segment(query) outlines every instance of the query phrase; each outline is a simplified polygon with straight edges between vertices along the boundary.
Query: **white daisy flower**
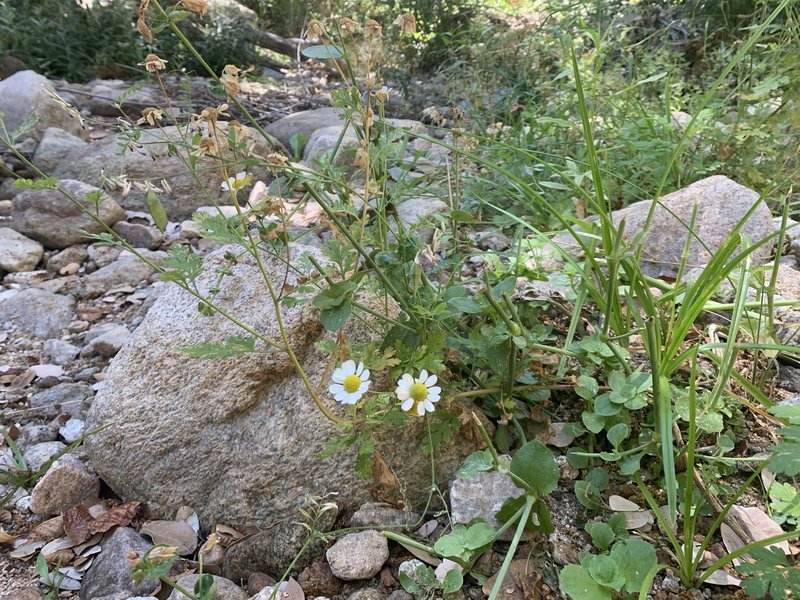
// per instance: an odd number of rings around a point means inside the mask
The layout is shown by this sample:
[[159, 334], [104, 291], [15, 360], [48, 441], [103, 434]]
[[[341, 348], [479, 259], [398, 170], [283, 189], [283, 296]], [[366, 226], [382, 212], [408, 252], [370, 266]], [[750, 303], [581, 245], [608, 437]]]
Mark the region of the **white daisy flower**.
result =
[[364, 364], [360, 361], [357, 366], [353, 360], [348, 360], [335, 370], [332, 376], [334, 384], [329, 387], [330, 393], [334, 395], [335, 400], [344, 404], [356, 404], [366, 392], [370, 385], [370, 371], [364, 368]]
[[427, 370], [422, 370], [416, 379], [412, 377], [410, 373], [405, 373], [397, 383], [396, 393], [401, 403], [401, 407], [403, 411], [421, 416], [428, 412], [434, 412], [435, 408], [433, 403], [440, 401], [441, 389], [439, 386], [435, 386], [438, 378], [434, 375], [428, 375]]
[[225, 181], [221, 183], [221, 189], [225, 191], [231, 191], [235, 192], [241, 189], [247, 185], [252, 181], [252, 175], [248, 175], [245, 171], [237, 173], [235, 177], [230, 177]]

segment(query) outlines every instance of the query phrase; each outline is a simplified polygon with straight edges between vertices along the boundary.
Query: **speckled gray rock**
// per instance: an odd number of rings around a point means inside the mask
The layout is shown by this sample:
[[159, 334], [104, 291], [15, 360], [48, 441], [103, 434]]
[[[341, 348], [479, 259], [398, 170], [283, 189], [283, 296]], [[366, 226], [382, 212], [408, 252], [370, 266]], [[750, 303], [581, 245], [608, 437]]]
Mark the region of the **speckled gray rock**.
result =
[[[151, 180], [158, 187], [162, 178], [166, 179], [172, 190], [172, 194], [159, 194], [170, 220], [179, 221], [189, 218], [199, 205], [209, 204], [209, 199], [200, 186], [219, 204], [231, 204], [230, 195], [219, 187], [224, 178], [217, 158], [202, 157], [197, 161], [195, 174], [189, 172], [184, 162], [188, 154], [185, 149], [179, 130], [173, 126], [166, 126], [161, 129], [144, 130], [138, 142], [140, 147], [120, 153], [120, 141], [114, 135], [93, 143], [87, 148], [72, 151], [52, 174], [60, 178], [76, 179], [100, 186], [102, 173], [111, 178], [125, 175], [132, 180]], [[122, 187], [108, 192], [127, 210], [146, 211], [145, 193], [134, 188], [124, 195]], [[247, 158], [241, 153], [237, 159], [227, 156], [232, 161], [227, 165], [230, 173], [246, 170], [267, 183], [272, 177], [267, 169], [245, 165], [240, 162]], [[250, 139], [253, 144], [252, 154], [266, 157], [272, 149], [253, 131]], [[223, 147], [227, 149], [227, 123], [220, 121], [217, 126]], [[184, 159], [169, 155], [169, 143], [180, 149]], [[207, 129], [200, 133], [207, 136]]]
[[60, 426], [58, 433], [66, 443], [70, 444], [76, 441], [81, 437], [82, 437], [85, 431], [85, 422], [80, 419], [75, 419], [73, 418], [68, 420], [61, 428]]
[[85, 277], [83, 293], [84, 297], [93, 298], [101, 295], [115, 287], [124, 285], [135, 286], [149, 279], [155, 271], [152, 267], [134, 256], [130, 256], [120, 259], [97, 270]]
[[144, 596], [153, 592], [159, 587], [159, 581], [145, 580], [138, 584], [132, 581], [130, 575], [130, 563], [128, 557], [129, 553], [134, 552], [141, 556], [152, 546], [150, 542], [130, 527], [117, 527], [110, 536], [105, 537], [101, 543], [101, 549], [90, 569], [85, 574], [79, 596], [83, 600], [91, 600], [104, 595], [111, 595], [121, 592], [130, 592], [130, 596]]
[[130, 331], [124, 325], [117, 325], [107, 331], [101, 335], [93, 339], [90, 344], [90, 349], [100, 355], [109, 358], [115, 356], [124, 345], [130, 336]]
[[[676, 277], [688, 235], [688, 226], [692, 219], [693, 210], [697, 205], [697, 214], [689, 247], [687, 270], [706, 265], [712, 255], [727, 238], [735, 226], [758, 200], [758, 193], [737, 183], [726, 177], [717, 175], [696, 182], [682, 189], [662, 197], [654, 213], [654, 217], [645, 238], [641, 264], [644, 273], [653, 277]], [[625, 240], [629, 241], [643, 229], [652, 201], [637, 202], [627, 208], [612, 212], [613, 221], [618, 225], [623, 218], [626, 223], [624, 233]], [[771, 212], [762, 200], [740, 231], [757, 242], [773, 234], [774, 230]], [[763, 264], [771, 256], [773, 243], [765, 243], [752, 254], [755, 265]], [[702, 239], [708, 250], [704, 248], [697, 238]]]
[[46, 90], [54, 90], [47, 78], [30, 70], [18, 72], [0, 82], [0, 111], [4, 116], [5, 128], [10, 132], [15, 130], [35, 112], [38, 116], [38, 120], [32, 131], [25, 136], [39, 141], [47, 127], [57, 127], [81, 137], [86, 137], [87, 133], [83, 128], [79, 120], [65, 111], [61, 104], [50, 97]]
[[23, 455], [27, 466], [31, 471], [36, 472], [46, 463], [50, 460], [66, 450], [68, 446], [58, 441], [50, 441], [38, 443], [24, 450]]
[[12, 229], [5, 227], [0, 227], [0, 270], [12, 272], [33, 271], [43, 256], [44, 250], [42, 244], [23, 235]]
[[62, 366], [66, 366], [74, 360], [80, 352], [80, 348], [63, 340], [55, 339], [45, 341], [43, 348], [44, 355], [54, 364]]
[[152, 250], [156, 249], [162, 242], [164, 238], [162, 233], [156, 227], [139, 223], [131, 223], [124, 221], [119, 221], [114, 225], [113, 230], [123, 239], [134, 248], [146, 248]]
[[406, 227], [414, 226], [425, 220], [429, 219], [434, 215], [446, 211], [449, 207], [443, 200], [430, 196], [422, 196], [408, 199], [397, 205], [396, 209], [398, 217]]
[[33, 423], [28, 423], [21, 428], [21, 434], [17, 442], [18, 446], [23, 449], [42, 442], [56, 441], [58, 434], [57, 430], [49, 425], [45, 425]]
[[75, 305], [75, 299], [70, 296], [55, 294], [36, 288], [29, 288], [22, 290], [10, 290], [0, 293], [0, 324], [9, 322], [18, 329], [22, 330], [40, 338], [48, 338], [57, 337], [71, 322]]
[[[231, 546], [226, 553], [223, 569], [223, 574], [233, 580], [242, 580], [248, 578], [253, 572], [282, 572], [294, 559], [308, 538], [308, 530], [292, 519], [271, 526], [263, 531], [258, 532]], [[295, 564], [295, 569], [302, 569], [324, 550], [326, 544], [320, 540], [311, 545]], [[326, 531], [333, 527], [338, 512], [333, 510], [322, 514], [317, 523], [318, 530]]]
[[42, 515], [51, 515], [58, 514], [85, 502], [89, 503], [97, 498], [99, 493], [99, 480], [95, 474], [87, 468], [81, 460], [72, 454], [67, 454], [56, 460], [36, 484], [31, 493], [31, 513]]
[[356, 580], [369, 579], [378, 573], [389, 556], [388, 539], [378, 531], [368, 530], [345, 535], [334, 543], [326, 552], [326, 557], [332, 573], [338, 578], [344, 580]]
[[[213, 576], [215, 582], [218, 586], [212, 600], [248, 600], [248, 594], [234, 583], [228, 579], [217, 576]], [[201, 575], [194, 574], [182, 578], [177, 581], [181, 586], [191, 591]], [[185, 596], [177, 590], [173, 590], [167, 600], [185, 600]]]
[[64, 268], [73, 263], [81, 265], [87, 260], [88, 256], [87, 245], [77, 244], [64, 249], [55, 254], [48, 259], [46, 267], [48, 271], [58, 273]]
[[[14, 229], [42, 243], [45, 247], [59, 249], [67, 247], [85, 240], [80, 230], [92, 233], [99, 233], [104, 230], [102, 226], [94, 221], [89, 215], [58, 190], [43, 189], [39, 190], [27, 190], [15, 196], [13, 200], [13, 217], [9, 225]], [[57, 183], [88, 211], [94, 211], [96, 206], [100, 207], [98, 217], [109, 226], [124, 218], [124, 212], [120, 206], [104, 192], [91, 184], [69, 179], [61, 179]], [[90, 194], [100, 193], [100, 200], [97, 205], [86, 197]]]
[[385, 600], [386, 596], [379, 590], [374, 588], [362, 588], [351, 593], [347, 598], [347, 600]]
[[278, 139], [287, 149], [291, 147], [290, 140], [293, 135], [297, 134], [305, 138], [301, 150], [314, 132], [320, 128], [341, 125], [340, 115], [342, 110], [331, 107], [321, 108], [294, 113], [271, 123], [265, 127], [266, 132]]
[[[468, 524], [472, 519], [481, 517], [496, 529], [501, 526], [495, 515], [507, 498], [522, 496], [523, 490], [515, 486], [508, 474], [493, 471], [480, 473], [476, 477], [469, 479], [456, 478], [451, 484], [450, 489], [451, 519], [455, 523]], [[515, 535], [513, 530], [506, 532], [504, 539], [510, 540]]]
[[419, 514], [411, 512], [406, 512], [393, 507], [389, 504], [381, 502], [367, 502], [360, 507], [353, 515], [350, 521], [350, 525], [354, 527], [370, 527], [405, 526], [403, 527], [411, 526], [418, 522], [420, 518]]
[[[258, 352], [212, 362], [189, 358], [177, 348], [242, 335], [242, 331], [221, 316], [203, 317], [197, 313], [197, 299], [176, 287], [166, 287], [109, 368], [102, 388], [94, 399], [86, 425], [91, 431], [109, 423], [114, 425], [90, 437], [85, 444], [97, 473], [122, 497], [147, 501], [153, 516], [170, 516], [183, 504], [195, 508], [205, 526], [213, 528], [214, 523], [263, 525], [297, 520], [300, 503], [308, 496], [339, 492], [336, 501], [343, 511], [353, 511], [369, 497], [373, 483], [361, 480], [353, 470], [356, 448], [343, 448], [332, 457], [319, 460], [318, 453], [337, 431], [314, 406], [285, 353], [258, 344]], [[242, 256], [233, 267], [224, 258], [228, 247], [211, 253], [197, 282], [201, 290], [217, 284], [217, 268], [230, 265], [231, 274], [224, 278], [217, 298], [222, 307], [271, 339], [279, 339], [272, 305], [254, 260]], [[412, 505], [424, 503], [430, 484], [429, 460], [422, 452], [427, 433], [423, 420], [411, 420], [405, 428], [377, 433], [377, 446], [386, 462], [403, 484]], [[314, 346], [324, 334], [315, 308], [307, 304], [282, 309], [287, 335], [314, 386], [326, 382], [329, 357]], [[445, 486], [459, 464], [474, 448], [474, 442], [458, 433], [436, 453], [438, 483]], [[264, 266], [277, 284], [297, 285], [297, 273], [286, 270], [284, 261], [264, 254]], [[367, 327], [352, 319], [343, 331], [351, 343], [363, 343], [376, 334]], [[312, 249], [294, 245], [290, 263], [298, 266], [301, 254]], [[343, 410], [326, 394], [322, 399], [333, 412]], [[392, 382], [375, 380], [373, 386], [389, 389]], [[308, 477], [310, 464], [314, 464], [314, 477]]]
[[93, 394], [91, 387], [85, 383], [72, 383], [68, 382], [59, 384], [51, 388], [46, 389], [33, 395], [30, 402], [31, 408], [36, 410], [35, 414], [51, 417], [57, 415], [61, 412], [73, 416], [81, 415], [84, 411], [84, 405], [87, 400], [92, 398]]
[[69, 153], [76, 148], [82, 148], [87, 146], [87, 142], [76, 136], [62, 129], [55, 127], [48, 127], [45, 131], [39, 144], [33, 156], [32, 162], [41, 170], [46, 174], [51, 173], [65, 157]]

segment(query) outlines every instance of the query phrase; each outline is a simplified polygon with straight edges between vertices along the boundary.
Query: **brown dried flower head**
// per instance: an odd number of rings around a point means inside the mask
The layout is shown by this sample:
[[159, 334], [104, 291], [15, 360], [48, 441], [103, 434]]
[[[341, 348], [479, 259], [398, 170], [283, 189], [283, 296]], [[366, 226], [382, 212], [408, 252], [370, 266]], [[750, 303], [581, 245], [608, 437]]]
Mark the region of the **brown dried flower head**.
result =
[[145, 15], [149, 5], [150, 0], [141, 0], [140, 4], [137, 11], [137, 30], [149, 43], [153, 43], [153, 36], [151, 31], [147, 25], [145, 18]]
[[380, 37], [382, 34], [382, 26], [376, 21], [372, 19], [368, 19], [365, 23], [364, 28], [365, 34], [369, 37]]
[[200, 114], [200, 119], [208, 123], [213, 126], [217, 123], [219, 117], [223, 116], [230, 117], [230, 115], [227, 111], [229, 107], [228, 103], [223, 103], [214, 108], [209, 107], [202, 110]]
[[204, 156], [218, 156], [219, 154], [217, 143], [213, 138], [204, 137], [200, 141], [197, 147], [193, 149], [190, 153], [193, 156], [200, 158]]
[[139, 64], [139, 66], [144, 66], [148, 72], [154, 72], [164, 70], [166, 66], [167, 61], [161, 58], [156, 55], [151, 53], [147, 55], [144, 62]]
[[416, 33], [416, 20], [414, 15], [410, 12], [402, 15], [397, 18], [393, 23], [393, 25], [399, 27], [402, 33], [407, 34], [412, 34]]
[[236, 96], [241, 90], [238, 77], [242, 70], [235, 65], [230, 64], [225, 66], [222, 76], [220, 77], [220, 81], [226, 92], [231, 97]]
[[177, 557], [177, 547], [162, 545], [153, 547], [148, 553], [147, 558], [153, 562], [159, 562], [173, 559]]
[[147, 107], [141, 111], [142, 116], [136, 123], [137, 125], [146, 123], [152, 126], [156, 126], [157, 124], [164, 116], [163, 110], [155, 107]]
[[273, 152], [268, 155], [266, 159], [269, 164], [280, 165], [285, 165], [288, 161], [287, 157], [277, 152]]
[[323, 25], [318, 19], [313, 19], [309, 21], [304, 38], [307, 39], [319, 39], [325, 34], [325, 30]]
[[367, 150], [363, 147], [359, 147], [356, 153], [354, 161], [353, 166], [358, 169], [367, 168], [369, 164], [369, 154]]
[[357, 29], [357, 24], [351, 19], [347, 17], [343, 17], [339, 19], [339, 28], [342, 33], [348, 33], [353, 34]]
[[193, 12], [199, 13], [201, 17], [205, 15], [208, 9], [206, 0], [181, 0], [184, 7]]

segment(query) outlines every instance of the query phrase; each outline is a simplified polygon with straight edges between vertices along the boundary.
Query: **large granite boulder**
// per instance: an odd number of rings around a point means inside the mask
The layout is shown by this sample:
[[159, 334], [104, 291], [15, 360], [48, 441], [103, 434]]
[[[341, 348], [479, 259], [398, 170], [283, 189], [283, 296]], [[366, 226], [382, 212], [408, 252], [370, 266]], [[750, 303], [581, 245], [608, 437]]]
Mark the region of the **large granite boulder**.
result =
[[0, 110], [7, 130], [12, 133], [34, 113], [38, 114], [38, 121], [30, 132], [23, 137], [39, 141], [47, 128], [56, 127], [84, 139], [88, 136], [79, 119], [67, 111], [61, 103], [51, 97], [48, 91], [52, 92], [53, 88], [47, 78], [30, 70], [15, 73], [6, 79], [0, 80]]
[[294, 134], [304, 137], [304, 141], [300, 146], [301, 151], [312, 134], [319, 129], [331, 126], [340, 126], [344, 123], [341, 119], [342, 110], [332, 107], [324, 107], [319, 109], [307, 110], [291, 114], [267, 125], [264, 130], [277, 139], [287, 148], [291, 148], [290, 141]]
[[[104, 231], [103, 226], [86, 213], [95, 213], [103, 223], [110, 226], [125, 217], [125, 213], [121, 207], [105, 193], [94, 186], [75, 180], [59, 180], [58, 185], [82, 206], [79, 206], [59, 190], [43, 189], [26, 190], [14, 197], [12, 219], [9, 224], [15, 230], [42, 243], [46, 247], [52, 249], [61, 249], [87, 240], [81, 231], [95, 234]], [[93, 201], [93, 197], [98, 197], [98, 202]]]
[[[149, 181], [159, 187], [163, 178], [168, 184], [172, 192], [159, 194], [169, 218], [174, 221], [188, 219], [199, 206], [212, 204], [212, 200], [221, 205], [231, 205], [230, 193], [221, 189], [221, 184], [224, 180], [220, 159], [202, 155], [197, 161], [194, 174], [188, 167], [189, 153], [197, 149], [191, 145], [193, 135], [199, 135], [204, 139], [210, 139], [208, 127], [198, 123], [187, 133], [186, 128], [171, 126], [143, 131], [136, 145], [120, 152], [121, 139], [111, 136], [70, 153], [54, 172], [57, 177], [75, 179], [100, 186], [104, 177], [113, 179], [122, 176], [133, 182]], [[258, 179], [269, 182], [271, 176], [267, 168], [247, 166], [243, 161], [259, 157], [262, 161], [271, 151], [269, 145], [255, 132], [245, 128], [249, 135], [247, 152], [237, 152], [237, 158], [233, 157], [227, 145], [227, 122], [219, 121], [217, 125], [217, 142], [226, 163], [229, 177], [240, 171], [248, 171]], [[144, 191], [135, 186], [127, 190], [121, 185], [108, 193], [128, 211], [147, 211]], [[185, 136], [189, 144], [183, 141]]]
[[[86, 440], [91, 462], [101, 477], [122, 497], [147, 501], [153, 515], [170, 515], [181, 506], [189, 505], [196, 509], [205, 528], [217, 523], [262, 525], [296, 521], [307, 496], [339, 492], [335, 500], [343, 512], [351, 512], [368, 499], [376, 483], [359, 479], [354, 470], [356, 448], [346, 446], [325, 460], [318, 457], [326, 442], [342, 433], [318, 411], [284, 351], [257, 343], [258, 352], [212, 361], [193, 359], [178, 351], [180, 347], [244, 335], [243, 331], [222, 316], [204, 317], [198, 313], [198, 299], [176, 286], [165, 289], [112, 364], [102, 387], [92, 405], [86, 428], [92, 430], [111, 425]], [[280, 340], [275, 311], [256, 263], [248, 254], [232, 265], [223, 257], [232, 250], [225, 246], [208, 256], [197, 286], [205, 291], [217, 286], [220, 267], [231, 269], [219, 287], [217, 301], [225, 310], [271, 340]], [[425, 500], [430, 486], [429, 458], [421, 452], [428, 434], [423, 420], [412, 419], [406, 426], [379, 432], [376, 445], [387, 465], [402, 482], [406, 499], [414, 506]], [[305, 303], [282, 310], [286, 333], [313, 386], [324, 391], [330, 382], [331, 357], [314, 345], [325, 336], [315, 308]], [[264, 267], [278, 290], [299, 285], [297, 266], [302, 253], [314, 250], [309, 247], [293, 246], [290, 257], [263, 256]], [[436, 480], [444, 486], [473, 445], [464, 431], [437, 452]], [[379, 335], [360, 321], [352, 318], [343, 332], [352, 343], [365, 342]], [[323, 401], [336, 415], [344, 412], [325, 390]], [[373, 388], [393, 390], [393, 381], [378, 382], [378, 373], [373, 375]], [[376, 310], [382, 310], [382, 302], [373, 301]]]
[[[775, 231], [771, 212], [756, 192], [720, 175], [703, 179], [675, 192], [662, 196], [654, 212], [653, 218], [644, 236], [641, 266], [644, 273], [652, 277], [674, 279], [678, 274], [695, 206], [697, 211], [690, 242], [687, 263], [684, 273], [704, 267], [757, 201], [758, 205], [739, 231], [757, 242], [773, 235]], [[642, 201], [612, 213], [613, 222], [617, 225], [625, 219], [624, 239], [629, 242], [643, 230], [653, 201]], [[773, 244], [767, 242], [752, 253], [754, 265], [764, 264], [770, 258]], [[554, 241], [562, 245], [575, 244], [569, 236], [559, 234]]]

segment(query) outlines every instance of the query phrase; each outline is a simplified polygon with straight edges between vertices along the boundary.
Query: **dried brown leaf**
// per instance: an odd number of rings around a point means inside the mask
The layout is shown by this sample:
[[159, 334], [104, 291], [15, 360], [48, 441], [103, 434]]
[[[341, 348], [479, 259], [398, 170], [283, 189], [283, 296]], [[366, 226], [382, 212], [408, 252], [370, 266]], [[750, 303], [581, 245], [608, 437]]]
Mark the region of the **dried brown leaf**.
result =
[[92, 534], [92, 526], [94, 519], [85, 505], [79, 505], [67, 511], [63, 515], [63, 529], [67, 536], [76, 544], [81, 544], [87, 540]]
[[135, 501], [131, 501], [115, 507], [102, 514], [94, 520], [90, 527], [92, 533], [105, 532], [115, 526], [128, 526], [138, 513], [141, 502]]
[[152, 538], [154, 544], [161, 545], [174, 546], [178, 555], [187, 555], [192, 553], [196, 549], [198, 541], [197, 535], [189, 523], [185, 521], [174, 521], [158, 520], [149, 522], [140, 528], [140, 533], [147, 535]]
[[47, 542], [61, 537], [65, 534], [63, 523], [63, 518], [59, 516], [47, 520], [36, 526], [32, 531], [32, 539], [39, 539]]

